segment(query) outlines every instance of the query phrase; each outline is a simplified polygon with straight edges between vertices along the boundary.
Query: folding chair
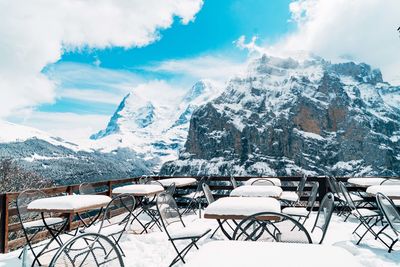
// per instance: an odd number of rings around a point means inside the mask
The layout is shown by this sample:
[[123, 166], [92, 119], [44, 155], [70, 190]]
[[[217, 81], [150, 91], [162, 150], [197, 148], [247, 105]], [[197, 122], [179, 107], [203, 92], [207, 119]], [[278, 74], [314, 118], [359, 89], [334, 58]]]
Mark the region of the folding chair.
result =
[[[29, 189], [20, 193], [17, 198], [16, 203], [17, 211], [20, 224], [29, 249], [32, 253], [35, 259], [32, 264], [32, 267], [37, 261], [40, 266], [41, 264], [38, 257], [44, 253], [50, 243], [44, 244], [33, 245], [33, 241], [39, 232], [47, 229], [40, 212], [34, 212], [27, 209], [28, 204], [33, 201], [39, 199], [47, 197], [45, 193], [40, 190], [33, 189]], [[48, 227], [52, 229], [55, 232], [61, 231], [62, 226], [66, 223], [66, 218], [58, 217], [48, 213], [45, 215], [50, 215], [49, 217], [45, 217], [44, 219]], [[34, 248], [42, 247], [44, 246], [42, 250], [38, 253], [34, 252]], [[23, 249], [18, 257], [21, 258], [23, 251]], [[60, 245], [62, 243], [57, 239], [55, 239]]]
[[284, 202], [286, 204], [290, 206], [293, 206], [300, 201], [301, 196], [302, 196], [305, 185], [307, 180], [307, 176], [303, 175], [296, 189], [296, 191], [283, 191], [280, 197], [280, 200]]
[[297, 217], [300, 222], [302, 218], [303, 220], [302, 224], [304, 225], [311, 213], [315, 204], [316, 199], [318, 191], [319, 184], [317, 183], [312, 183], [312, 187], [309, 198], [308, 199], [306, 207], [287, 207], [283, 209], [282, 208], [282, 213], [287, 214], [293, 217]]
[[[391, 240], [391, 244], [388, 247], [389, 254], [393, 249], [394, 245], [399, 241], [400, 237], [400, 214], [396, 206], [393, 201], [383, 194], [379, 192], [376, 196], [377, 204], [383, 215], [387, 223], [378, 233], [378, 237], [381, 233], [386, 236]], [[389, 226], [395, 236], [393, 237], [385, 232], [384, 232]]]
[[237, 188], [238, 186], [238, 184], [234, 176], [230, 176], [230, 181], [233, 188]]
[[[376, 211], [364, 208], [358, 208], [354, 202], [351, 196], [343, 182], [339, 182], [339, 187], [345, 199], [346, 199], [347, 205], [350, 209], [350, 213], [359, 220], [359, 223], [353, 232], [353, 234], [358, 235], [359, 239], [356, 244], [358, 245], [367, 233], [371, 233], [376, 239], [378, 239], [386, 245], [386, 244], [377, 234], [373, 229], [376, 224], [382, 220], [381, 214]], [[362, 225], [366, 228], [365, 232], [361, 234], [357, 232]]]
[[[82, 223], [85, 227], [89, 227], [98, 219], [101, 214], [103, 210], [103, 207], [100, 208], [95, 210], [89, 211], [84, 213], [83, 217], [82, 218], [82, 214], [78, 213], [77, 215], [79, 219], [80, 223]], [[79, 194], [84, 195], [96, 195], [96, 191], [92, 184], [88, 183], [81, 183], [79, 187]], [[89, 223], [86, 222], [88, 219]]]
[[[118, 248], [123, 256], [125, 255], [122, 249], [119, 244], [119, 242], [123, 234], [126, 230], [131, 217], [133, 211], [135, 207], [135, 201], [134, 197], [128, 194], [120, 194], [113, 198], [109, 203], [102, 214], [102, 218], [96, 223], [89, 227], [84, 229], [84, 233], [96, 233], [104, 235], [110, 238]], [[113, 217], [114, 212], [120, 214], [120, 215]]]
[[[181, 217], [179, 210], [175, 201], [172, 196], [162, 191], [157, 197], [157, 209], [159, 213], [164, 230], [168, 237], [168, 239], [172, 244], [177, 254], [177, 255], [172, 261], [169, 266], [172, 266], [181, 260], [184, 264], [185, 262], [184, 258], [193, 246], [198, 249], [196, 243], [204, 236], [212, 230], [208, 227], [203, 225], [199, 225], [199, 227], [186, 227]], [[180, 240], [188, 240], [189, 244], [182, 249], [178, 249], [176, 242]], [[181, 225], [183, 228], [173, 230], [171, 226], [176, 226], [176, 224]]]
[[334, 209], [334, 195], [331, 193], [327, 193], [322, 200], [313, 226], [310, 231], [309, 231], [312, 237], [313, 241], [313, 243], [317, 243], [322, 244], [327, 232], [331, 219]]
[[67, 242], [59, 249], [50, 262], [49, 267], [56, 267], [60, 266], [65, 267], [85, 266], [98, 267], [102, 266], [117, 267], [123, 267], [125, 266], [120, 252], [113, 242], [107, 237], [101, 234], [95, 233], [86, 233], [72, 239]]
[[181, 199], [187, 200], [188, 204], [186, 208], [183, 212], [182, 214], [184, 214], [188, 213], [192, 211], [196, 214], [196, 209], [198, 209], [199, 214], [199, 218], [201, 218], [201, 206], [204, 199], [204, 193], [202, 188], [202, 184], [207, 182], [207, 178], [203, 176], [197, 184], [197, 187], [195, 191], [188, 194], [182, 196]]

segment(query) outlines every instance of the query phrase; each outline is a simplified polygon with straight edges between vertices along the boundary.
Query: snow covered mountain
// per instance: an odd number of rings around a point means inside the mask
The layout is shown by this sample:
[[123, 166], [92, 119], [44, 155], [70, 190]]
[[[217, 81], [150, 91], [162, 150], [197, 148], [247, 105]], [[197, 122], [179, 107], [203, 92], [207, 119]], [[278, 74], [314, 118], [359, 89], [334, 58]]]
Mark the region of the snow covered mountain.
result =
[[45, 178], [53, 180], [58, 184], [68, 184], [79, 183], [85, 181], [92, 181], [142, 175], [151, 173], [151, 162], [146, 162], [139, 157], [135, 152], [129, 149], [115, 149], [107, 153], [103, 153], [90, 149], [86, 149], [57, 137], [54, 137], [42, 131], [33, 128], [2, 121], [0, 121], [0, 158], [11, 158], [21, 167], [26, 170], [31, 171]]
[[159, 173], [168, 175], [213, 174], [220, 175], [239, 174], [290, 175], [302, 173], [317, 175], [400, 175], [400, 87], [396, 87], [384, 82], [380, 71], [372, 68], [366, 64], [356, 64], [352, 62], [333, 64], [316, 56], [305, 59], [281, 58], [264, 56], [255, 60], [249, 66], [246, 78], [232, 78], [222, 95], [194, 111], [190, 123], [188, 138], [178, 160], [165, 163]]
[[168, 160], [177, 159], [179, 150], [183, 145], [186, 140], [189, 127], [189, 121], [194, 110], [201, 105], [206, 103], [218, 96], [220, 92], [217, 87], [207, 80], [200, 80], [185, 94], [175, 99], [170, 99], [167, 101], [160, 101], [134, 91], [124, 97], [117, 109], [111, 118], [106, 128], [91, 136], [91, 139], [95, 141], [92, 146], [97, 149], [105, 151], [119, 147], [131, 148], [138, 153], [143, 154], [146, 159], [158, 160], [160, 164]]

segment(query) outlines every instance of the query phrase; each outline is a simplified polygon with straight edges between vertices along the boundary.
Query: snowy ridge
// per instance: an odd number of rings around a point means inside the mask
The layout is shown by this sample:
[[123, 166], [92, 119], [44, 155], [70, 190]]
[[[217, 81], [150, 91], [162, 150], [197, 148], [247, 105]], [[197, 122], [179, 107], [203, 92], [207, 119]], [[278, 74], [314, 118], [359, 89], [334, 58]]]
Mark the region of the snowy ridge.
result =
[[399, 175], [400, 164], [398, 160], [400, 153], [399, 133], [400, 129], [400, 87], [396, 87], [384, 82], [380, 71], [362, 63], [349, 62], [334, 64], [321, 58], [310, 55], [299, 60], [291, 58], [279, 58], [265, 55], [249, 63], [247, 77], [232, 79], [219, 97], [194, 112], [191, 120], [197, 122], [190, 126], [188, 139], [178, 161], [166, 163], [161, 170], [161, 174], [173, 174], [228, 175], [233, 174], [294, 175], [298, 174], [323, 175], [329, 174], [362, 176], [369, 175]]
[[205, 80], [201, 80], [196, 83], [187, 93], [174, 99], [170, 99], [163, 101], [156, 100], [134, 91], [129, 94], [124, 98], [111, 118], [106, 128], [91, 136], [92, 142], [91, 147], [103, 151], [109, 151], [118, 147], [124, 147], [133, 149], [136, 152], [144, 155], [145, 159], [154, 159], [158, 160], [162, 163], [168, 160], [172, 160], [177, 158], [179, 149], [182, 147], [186, 139], [189, 127], [189, 123], [192, 113], [200, 106], [212, 100], [219, 95], [220, 91], [211, 81]]

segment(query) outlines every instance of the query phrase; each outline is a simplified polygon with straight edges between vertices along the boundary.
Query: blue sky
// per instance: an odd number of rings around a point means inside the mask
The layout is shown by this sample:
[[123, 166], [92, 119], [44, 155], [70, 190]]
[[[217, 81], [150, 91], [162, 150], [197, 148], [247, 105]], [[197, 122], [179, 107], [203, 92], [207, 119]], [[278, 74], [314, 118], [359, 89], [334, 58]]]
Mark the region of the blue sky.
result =
[[[99, 68], [114, 71], [112, 77], [117, 72], [123, 72], [124, 79], [130, 76], [132, 89], [139, 82], [154, 79], [162, 79], [173, 83], [178, 80], [179, 87], [189, 87], [199, 77], [186, 77], [186, 73], [148, 70], [147, 66], [156, 65], [164, 61], [173, 60], [183, 60], [200, 56], [215, 55], [222, 57], [228, 57], [234, 61], [244, 61], [247, 55], [247, 51], [240, 50], [232, 43], [243, 35], [249, 38], [256, 36], [264, 42], [273, 42], [294, 27], [289, 21], [290, 15], [288, 7], [290, 0], [220, 0], [216, 1], [205, 1], [195, 20], [187, 25], [182, 25], [177, 18], [171, 27], [159, 32], [159, 39], [147, 46], [129, 49], [114, 47], [103, 49], [82, 49], [65, 52], [60, 61], [45, 68], [44, 73], [57, 82], [58, 92], [71, 88], [75, 90], [97, 90], [111, 93], [113, 92], [121, 98], [125, 91], [115, 90], [112, 85], [120, 83], [121, 76], [99, 83]], [[98, 114], [111, 115], [118, 103], [100, 101], [87, 99], [72, 98], [67, 94], [60, 93], [57, 97], [55, 103], [45, 104], [38, 107], [38, 112], [70, 112], [80, 114]]]

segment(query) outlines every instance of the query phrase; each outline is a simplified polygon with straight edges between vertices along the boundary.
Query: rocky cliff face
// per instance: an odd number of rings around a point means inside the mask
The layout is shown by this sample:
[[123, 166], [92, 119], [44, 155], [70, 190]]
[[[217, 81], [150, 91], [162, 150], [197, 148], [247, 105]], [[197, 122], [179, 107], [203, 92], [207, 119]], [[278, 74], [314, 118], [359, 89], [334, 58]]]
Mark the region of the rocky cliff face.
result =
[[320, 58], [313, 58], [301, 61], [263, 56], [250, 64], [247, 77], [232, 79], [223, 94], [211, 102], [194, 111], [190, 121], [189, 133], [184, 148], [181, 152], [178, 160], [165, 163], [160, 174], [217, 174], [221, 175], [240, 174], [291, 175], [301, 173], [316, 175], [400, 175], [400, 89], [383, 82], [381, 72], [365, 64], [346, 63], [332, 64]]

